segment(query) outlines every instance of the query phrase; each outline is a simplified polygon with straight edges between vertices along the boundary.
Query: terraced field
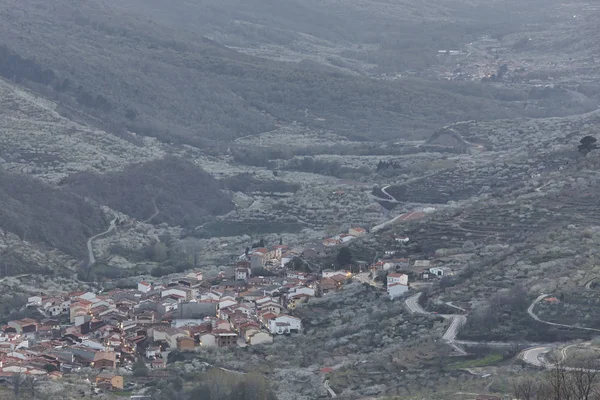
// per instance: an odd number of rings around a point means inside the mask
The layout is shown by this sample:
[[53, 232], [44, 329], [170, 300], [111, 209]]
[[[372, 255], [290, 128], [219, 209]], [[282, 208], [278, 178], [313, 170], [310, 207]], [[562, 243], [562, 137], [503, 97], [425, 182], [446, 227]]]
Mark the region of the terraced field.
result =
[[505, 188], [517, 189], [530, 179], [528, 164], [500, 165], [489, 165], [476, 168], [469, 166], [447, 169], [421, 179], [415, 180], [408, 184], [388, 187], [387, 192], [400, 202], [408, 202], [428, 204], [444, 204], [450, 201], [456, 201], [465, 200], [486, 192], [490, 192], [496, 189]]

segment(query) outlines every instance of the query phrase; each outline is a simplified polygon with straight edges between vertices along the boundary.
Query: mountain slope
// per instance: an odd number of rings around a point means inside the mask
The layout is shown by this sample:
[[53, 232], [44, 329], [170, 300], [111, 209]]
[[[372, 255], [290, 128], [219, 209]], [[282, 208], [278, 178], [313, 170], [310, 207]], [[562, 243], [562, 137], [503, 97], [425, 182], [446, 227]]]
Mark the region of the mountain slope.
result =
[[102, 231], [106, 224], [103, 213], [80, 197], [52, 187], [37, 180], [22, 175], [6, 173], [0, 170], [0, 226], [3, 230], [14, 233], [24, 240], [42, 245], [49, 249], [56, 248], [72, 256], [82, 258], [86, 255], [86, 242], [89, 237], [98, 232]]
[[193, 228], [213, 215], [220, 215], [232, 210], [234, 205], [230, 197], [222, 191], [217, 180], [201, 169], [189, 163], [173, 157], [169, 157], [164, 159], [132, 166], [121, 172], [114, 172], [103, 174], [83, 173], [74, 175], [63, 181], [64, 187], [83, 196], [88, 196], [100, 203], [140, 220], [149, 219], [158, 209], [158, 214], [152, 221], [158, 223], [165, 222], [171, 225], [184, 225]]
[[519, 107], [508, 104], [501, 107], [484, 91], [471, 95], [459, 94], [450, 86], [416, 80], [381, 81], [343, 73], [329, 67], [311, 67], [256, 58], [238, 53], [203, 37], [200, 33], [180, 30], [142, 18], [141, 12], [123, 13], [107, 4], [89, 1], [73, 2], [61, 0], [51, 3], [35, 0], [17, 1], [11, 0], [0, 5], [0, 44], [5, 47], [0, 62], [0, 70], [6, 79], [12, 79], [58, 101], [64, 111], [85, 117], [94, 116], [108, 129], [119, 132], [125, 129], [170, 141], [180, 141], [203, 147], [215, 141], [228, 141], [236, 137], [270, 130], [278, 123], [301, 121], [309, 126], [331, 129], [349, 136], [377, 138], [417, 137], [447, 123], [463, 119], [507, 118], [521, 114]]

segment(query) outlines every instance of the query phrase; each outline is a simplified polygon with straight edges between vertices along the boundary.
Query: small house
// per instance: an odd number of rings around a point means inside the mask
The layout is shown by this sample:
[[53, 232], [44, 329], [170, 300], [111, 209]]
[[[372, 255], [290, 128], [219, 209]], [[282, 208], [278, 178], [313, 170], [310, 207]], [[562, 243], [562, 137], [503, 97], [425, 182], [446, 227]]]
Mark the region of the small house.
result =
[[96, 383], [97, 387], [107, 390], [122, 390], [124, 387], [124, 383], [123, 376], [114, 374], [109, 372], [101, 372], [96, 378]]

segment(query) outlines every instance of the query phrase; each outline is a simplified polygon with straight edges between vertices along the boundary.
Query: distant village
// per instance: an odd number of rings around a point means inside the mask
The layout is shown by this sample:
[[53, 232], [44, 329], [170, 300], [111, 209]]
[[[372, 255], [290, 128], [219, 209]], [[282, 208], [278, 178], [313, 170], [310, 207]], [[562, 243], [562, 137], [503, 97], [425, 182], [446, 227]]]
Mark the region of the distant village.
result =
[[[292, 269], [293, 260], [314, 256], [320, 249], [306, 248], [300, 255], [282, 244], [269, 247], [248, 248], [227, 272], [223, 271], [207, 280], [201, 271], [192, 271], [178, 278], [160, 282], [139, 281], [135, 289], [117, 289], [106, 292], [72, 292], [56, 296], [38, 295], [29, 297], [27, 306], [37, 318], [14, 319], [0, 329], [0, 382], [16, 374], [33, 375], [40, 378], [55, 379], [88, 366], [98, 370], [95, 386], [108, 390], [123, 389], [123, 376], [117, 374], [118, 368], [130, 369], [136, 360], [144, 360], [152, 376], [159, 376], [166, 366], [168, 351], [195, 352], [202, 348], [216, 348], [241, 347], [271, 344], [278, 335], [288, 335], [303, 331], [302, 320], [293, 314], [298, 305], [339, 290], [353, 278], [378, 287], [373, 278], [383, 276], [385, 281], [380, 284], [392, 300], [402, 296], [409, 290], [408, 274], [397, 272], [410, 267], [423, 270], [418, 279], [428, 279], [452, 273], [449, 269], [430, 267], [430, 261], [386, 258], [378, 260], [355, 276], [347, 269], [306, 272]], [[348, 234], [327, 239], [317, 247], [325, 248], [332, 239], [338, 244], [366, 234], [364, 228], [351, 228]], [[403, 244], [409, 241], [407, 237], [397, 236], [396, 241]], [[253, 271], [261, 271], [264, 275], [253, 275]]]

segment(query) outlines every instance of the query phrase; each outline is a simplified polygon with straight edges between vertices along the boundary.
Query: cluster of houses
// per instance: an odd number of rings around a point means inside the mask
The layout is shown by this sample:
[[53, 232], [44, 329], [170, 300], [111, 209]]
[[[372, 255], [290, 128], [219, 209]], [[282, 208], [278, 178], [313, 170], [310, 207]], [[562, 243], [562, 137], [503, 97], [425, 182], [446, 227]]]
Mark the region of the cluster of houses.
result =
[[36, 317], [11, 321], [0, 327], [0, 377], [15, 374], [27, 374], [54, 378], [82, 367], [98, 368], [97, 384], [113, 388], [122, 388], [122, 378], [112, 372], [118, 367], [129, 367], [141, 356], [152, 371], [164, 368], [166, 363], [164, 353], [172, 350], [195, 351], [202, 347], [226, 348], [232, 346], [248, 346], [272, 343], [275, 336], [295, 333], [302, 331], [302, 321], [293, 315], [295, 307], [313, 297], [339, 290], [349, 277], [348, 271], [326, 271], [318, 275], [289, 270], [282, 276], [252, 276], [251, 260], [241, 260], [229, 275], [222, 273], [214, 280], [204, 280], [201, 272], [193, 272], [169, 282], [157, 283], [140, 281], [135, 289], [116, 289], [105, 293], [79, 292], [66, 293], [56, 296], [37, 295], [29, 297], [27, 306]]
[[379, 274], [383, 273], [387, 276], [386, 288], [388, 296], [393, 299], [403, 296], [408, 291], [409, 287], [408, 282], [409, 276], [403, 272], [411, 273], [414, 279], [425, 281], [433, 279], [441, 279], [441, 278], [454, 275], [455, 271], [451, 266], [436, 265], [430, 260], [411, 260], [408, 258], [387, 258], [385, 259], [380, 259], [370, 266], [370, 271], [373, 278]]
[[347, 233], [343, 233], [329, 238], [327, 238], [322, 241], [322, 245], [326, 247], [332, 247], [344, 244], [359, 237], [361, 237], [367, 234], [366, 228], [359, 227], [355, 227], [349, 229]]
[[455, 271], [451, 266], [441, 265], [437, 265], [431, 260], [411, 260], [408, 258], [383, 258], [385, 259], [380, 259], [370, 266], [370, 270], [373, 275], [380, 271], [392, 271], [401, 270], [413, 272], [419, 279], [423, 280], [438, 279], [447, 276], [453, 276]]

